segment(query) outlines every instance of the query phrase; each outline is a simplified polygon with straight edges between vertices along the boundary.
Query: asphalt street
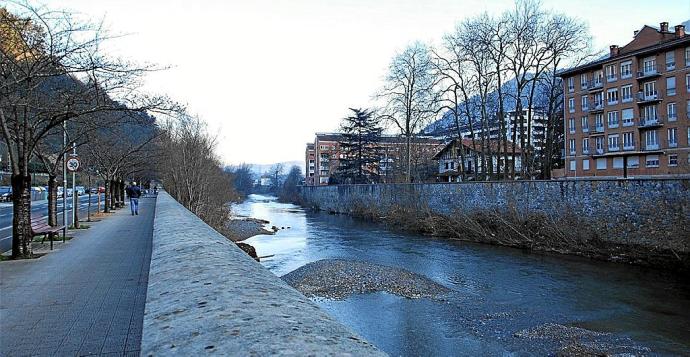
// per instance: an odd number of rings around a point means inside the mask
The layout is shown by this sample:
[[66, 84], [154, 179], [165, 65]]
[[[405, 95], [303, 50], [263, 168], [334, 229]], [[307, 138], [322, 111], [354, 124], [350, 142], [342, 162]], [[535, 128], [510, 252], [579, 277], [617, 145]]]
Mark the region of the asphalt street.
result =
[[[0, 252], [10, 251], [12, 243], [12, 212], [13, 214], [12, 202], [8, 203], [0, 203]], [[48, 210], [48, 200], [42, 200], [40, 201], [33, 201], [31, 207], [32, 217], [40, 217], [47, 220]], [[79, 214], [80, 220], [85, 220], [88, 206], [88, 195], [83, 195], [79, 197]], [[68, 197], [67, 201], [67, 226], [71, 225], [72, 221], [71, 215], [72, 207], [72, 197]], [[62, 220], [63, 202], [61, 197], [58, 202], [58, 222], [62, 225]], [[92, 195], [91, 202], [91, 213], [97, 212], [97, 195]], [[103, 203], [103, 194], [101, 194], [101, 199]]]

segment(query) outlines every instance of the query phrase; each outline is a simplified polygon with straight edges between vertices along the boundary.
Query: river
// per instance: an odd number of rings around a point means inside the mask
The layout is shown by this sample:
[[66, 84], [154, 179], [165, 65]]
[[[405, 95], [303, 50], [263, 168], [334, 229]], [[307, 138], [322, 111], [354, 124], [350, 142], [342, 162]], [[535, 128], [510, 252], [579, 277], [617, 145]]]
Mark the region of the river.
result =
[[435, 355], [515, 355], [551, 353], [567, 341], [517, 338], [515, 333], [547, 323], [554, 323], [607, 333], [606, 342], [612, 352], [625, 345], [646, 354], [690, 355], [690, 282], [668, 273], [637, 267], [566, 256], [537, 254], [515, 249], [420, 236], [393, 231], [381, 225], [345, 216], [306, 211], [295, 205], [278, 203], [272, 197], [252, 195], [248, 200], [233, 207], [235, 213], [269, 220], [271, 225], [285, 228], [273, 235], [255, 236], [246, 241], [255, 247], [259, 255], [274, 255], [261, 263], [275, 274], [281, 276], [308, 263], [327, 258], [354, 259], [403, 268], [425, 276], [454, 291], [445, 300], [409, 299], [382, 292], [352, 296], [344, 300], [314, 299], [324, 310], [390, 355], [430, 356]]

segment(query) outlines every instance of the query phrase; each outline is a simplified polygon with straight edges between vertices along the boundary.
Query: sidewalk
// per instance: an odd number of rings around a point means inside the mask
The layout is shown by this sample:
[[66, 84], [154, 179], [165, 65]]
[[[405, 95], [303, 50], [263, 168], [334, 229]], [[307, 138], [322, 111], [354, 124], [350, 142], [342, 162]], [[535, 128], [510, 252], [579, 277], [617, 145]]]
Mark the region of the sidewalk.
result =
[[97, 223], [92, 223], [90, 229], [70, 233], [76, 237], [63, 249], [32, 261], [13, 261], [0, 263], [0, 356], [27, 355], [92, 355], [96, 354], [139, 355], [150, 260], [155, 198], [141, 198], [140, 203], [140, 215], [131, 217], [128, 206]]

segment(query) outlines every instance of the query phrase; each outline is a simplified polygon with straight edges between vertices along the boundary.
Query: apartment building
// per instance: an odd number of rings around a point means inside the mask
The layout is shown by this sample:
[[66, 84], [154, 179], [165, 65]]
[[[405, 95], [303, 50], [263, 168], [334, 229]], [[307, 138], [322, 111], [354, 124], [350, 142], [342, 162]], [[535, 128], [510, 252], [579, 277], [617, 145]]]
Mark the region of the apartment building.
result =
[[[327, 185], [331, 182], [331, 178], [339, 167], [342, 155], [340, 143], [346, 140], [342, 133], [316, 133], [314, 143], [307, 143], [305, 153], [306, 176], [305, 185]], [[401, 161], [405, 151], [406, 139], [401, 137], [392, 135], [383, 135], [378, 143], [381, 156], [380, 162], [373, 168], [381, 177], [381, 182], [395, 182], [394, 173], [395, 164]], [[433, 138], [417, 137], [412, 140], [414, 144], [412, 150], [413, 161], [418, 160], [426, 160], [431, 161], [432, 156], [443, 146], [442, 141]]]
[[560, 73], [564, 83], [565, 177], [633, 177], [690, 175], [690, 38], [683, 25], [676, 26], [670, 32], [668, 23], [664, 22], [657, 28], [645, 25], [640, 31], [635, 31], [633, 40], [622, 48], [613, 44], [607, 57]]
[[316, 179], [315, 175], [316, 173], [315, 169], [316, 165], [315, 153], [314, 144], [312, 143], [307, 143], [305, 154], [305, 185], [314, 185], [314, 180]]
[[[529, 137], [525, 139], [534, 149], [538, 154], [544, 149], [546, 130], [546, 124], [548, 120], [548, 116], [544, 112], [529, 108], [522, 110], [523, 129], [526, 137], [529, 133]], [[517, 110], [513, 110], [506, 112], [507, 121], [506, 122], [506, 136], [508, 140], [514, 140], [518, 143], [522, 143], [522, 139], [520, 127], [520, 116]], [[493, 122], [488, 129], [488, 138], [492, 140], [499, 139], [501, 131], [498, 122]], [[464, 127], [462, 133], [462, 138], [472, 138], [472, 133], [468, 127]], [[474, 134], [475, 139], [480, 139], [484, 130], [474, 127]], [[528, 127], [531, 128], [528, 134]]]
[[[506, 154], [507, 154], [509, 162], [515, 161], [516, 169], [518, 173], [521, 169], [521, 156], [522, 150], [518, 147], [514, 158], [510, 149], [507, 153], [503, 150], [503, 146], [499, 145], [499, 141], [494, 139], [490, 140], [487, 146], [489, 154], [487, 160], [487, 166], [483, 168], [479, 161], [481, 157], [482, 147], [480, 143], [464, 137], [462, 140], [455, 139], [446, 144], [447, 145], [432, 158], [438, 162], [438, 169], [437, 180], [440, 182], [461, 182], [463, 172], [466, 180], [486, 180], [489, 172], [496, 173], [503, 170]], [[512, 147], [512, 142], [509, 142], [509, 147]], [[491, 170], [488, 169], [490, 164]]]

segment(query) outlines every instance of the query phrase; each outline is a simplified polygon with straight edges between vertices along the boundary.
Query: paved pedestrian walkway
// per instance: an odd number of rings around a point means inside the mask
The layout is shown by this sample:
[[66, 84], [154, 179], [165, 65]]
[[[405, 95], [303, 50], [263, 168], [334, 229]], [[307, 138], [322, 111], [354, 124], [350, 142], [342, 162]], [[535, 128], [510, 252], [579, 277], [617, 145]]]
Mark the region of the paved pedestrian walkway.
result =
[[131, 216], [127, 206], [99, 222], [93, 223], [90, 229], [75, 233], [75, 238], [63, 249], [32, 261], [13, 261], [0, 263], [0, 356], [29, 355], [73, 356], [78, 355], [139, 355], [151, 251], [155, 198], [141, 198], [139, 216]]

